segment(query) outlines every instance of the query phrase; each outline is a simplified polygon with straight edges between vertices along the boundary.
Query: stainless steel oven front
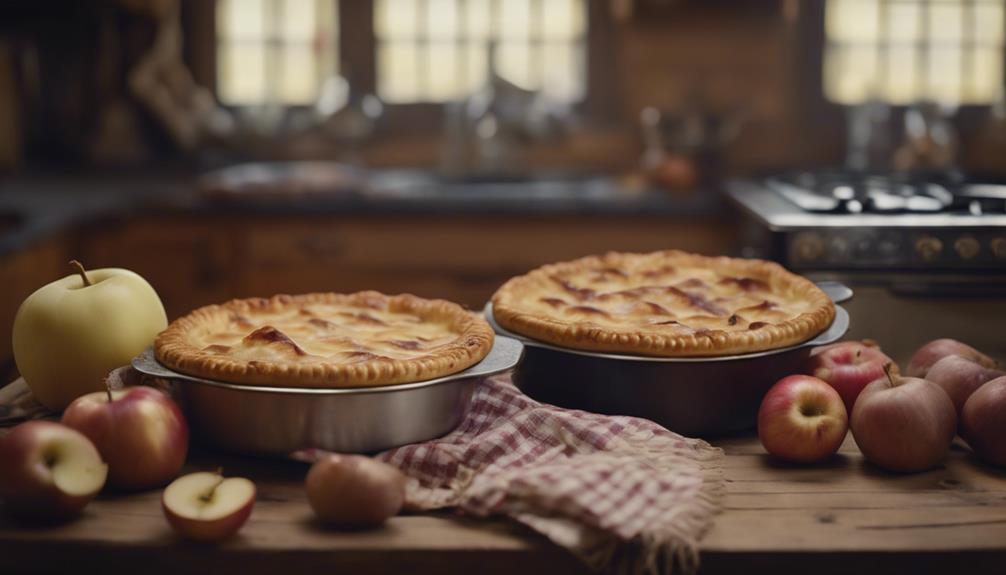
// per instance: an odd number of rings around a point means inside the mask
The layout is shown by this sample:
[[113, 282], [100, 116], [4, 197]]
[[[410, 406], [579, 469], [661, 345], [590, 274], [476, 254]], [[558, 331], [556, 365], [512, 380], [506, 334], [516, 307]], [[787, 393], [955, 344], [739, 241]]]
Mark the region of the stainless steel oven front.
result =
[[956, 338], [1001, 359], [1006, 359], [1006, 214], [957, 215], [947, 214], [918, 215], [908, 214], [809, 214], [764, 186], [742, 181], [730, 187], [730, 196], [743, 210], [741, 236], [743, 256], [774, 260], [813, 280], [838, 280], [855, 290], [855, 296], [846, 306], [852, 319], [847, 338], [876, 340], [896, 361], [906, 362], [915, 349], [927, 341], [942, 337]]

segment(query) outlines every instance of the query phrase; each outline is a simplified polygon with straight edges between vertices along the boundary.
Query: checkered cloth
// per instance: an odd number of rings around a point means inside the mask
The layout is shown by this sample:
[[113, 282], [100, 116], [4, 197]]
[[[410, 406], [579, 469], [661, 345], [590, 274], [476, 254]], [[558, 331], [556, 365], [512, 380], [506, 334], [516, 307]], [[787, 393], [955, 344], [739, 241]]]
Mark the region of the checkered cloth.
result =
[[642, 418], [605, 416], [538, 403], [517, 390], [507, 376], [498, 376], [478, 387], [469, 410], [458, 428], [443, 438], [386, 451], [377, 457], [398, 467], [411, 478], [406, 499], [411, 507], [423, 510], [453, 507], [462, 513], [477, 516], [504, 514], [530, 527], [575, 553], [593, 567], [621, 573], [668, 573], [675, 570], [692, 573], [698, 566], [697, 541], [710, 524], [722, 489], [721, 465], [723, 452], [701, 440], [685, 438]]

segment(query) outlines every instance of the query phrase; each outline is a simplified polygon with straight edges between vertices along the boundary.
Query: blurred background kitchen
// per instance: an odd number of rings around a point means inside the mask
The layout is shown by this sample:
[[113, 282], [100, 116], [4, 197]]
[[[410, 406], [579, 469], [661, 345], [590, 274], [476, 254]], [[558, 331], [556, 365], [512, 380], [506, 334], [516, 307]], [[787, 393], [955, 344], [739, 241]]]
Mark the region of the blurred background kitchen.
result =
[[504, 280], [540, 264], [610, 250], [669, 249], [772, 258], [817, 279], [839, 279], [856, 289], [851, 337], [875, 337], [897, 358], [932, 337], [957, 337], [1000, 356], [1006, 349], [1000, 326], [1006, 318], [1006, 135], [1003, 0], [38, 0], [0, 5], [0, 363], [11, 373], [9, 328], [18, 305], [33, 289], [69, 272], [67, 260], [134, 269], [156, 286], [172, 318], [200, 305], [237, 297], [287, 292], [377, 290], [448, 298], [478, 309]]

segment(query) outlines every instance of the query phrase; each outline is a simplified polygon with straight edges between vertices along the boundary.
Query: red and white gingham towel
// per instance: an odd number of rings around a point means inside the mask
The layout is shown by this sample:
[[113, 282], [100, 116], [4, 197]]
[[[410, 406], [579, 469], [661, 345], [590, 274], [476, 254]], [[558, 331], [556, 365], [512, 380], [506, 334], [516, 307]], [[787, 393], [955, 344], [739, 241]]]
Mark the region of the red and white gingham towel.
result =
[[605, 416], [538, 403], [517, 390], [507, 375], [492, 378], [476, 390], [470, 409], [457, 429], [442, 438], [386, 451], [377, 457], [398, 467], [411, 478], [406, 499], [410, 507], [427, 510], [448, 507], [476, 516], [503, 514], [525, 524], [574, 552], [591, 566], [624, 573], [666, 573], [676, 569], [693, 572], [698, 564], [697, 542], [715, 515], [722, 486], [721, 468], [722, 452], [701, 440], [685, 438], [647, 420], [621, 416]]

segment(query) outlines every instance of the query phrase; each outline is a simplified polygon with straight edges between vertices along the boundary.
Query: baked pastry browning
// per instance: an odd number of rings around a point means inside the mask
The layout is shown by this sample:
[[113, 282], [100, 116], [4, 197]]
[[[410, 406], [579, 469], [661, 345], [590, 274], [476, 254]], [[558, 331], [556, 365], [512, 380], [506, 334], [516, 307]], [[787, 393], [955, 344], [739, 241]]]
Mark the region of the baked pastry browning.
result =
[[157, 360], [178, 372], [210, 379], [247, 384], [324, 388], [359, 387], [422, 381], [456, 373], [478, 363], [492, 348], [493, 332], [484, 319], [448, 301], [423, 299], [409, 294], [391, 296], [371, 291], [348, 294], [277, 295], [271, 298], [242, 299], [201, 308], [173, 322], [154, 342]]
[[834, 319], [834, 305], [827, 295], [811, 282], [771, 262], [723, 257], [708, 257], [670, 250], [646, 254], [612, 253], [544, 266], [506, 282], [493, 296], [493, 317], [502, 327], [519, 334], [564, 347], [587, 350], [670, 357], [729, 355], [780, 348], [804, 342], [826, 329]]

